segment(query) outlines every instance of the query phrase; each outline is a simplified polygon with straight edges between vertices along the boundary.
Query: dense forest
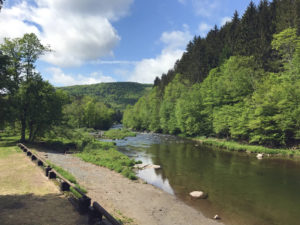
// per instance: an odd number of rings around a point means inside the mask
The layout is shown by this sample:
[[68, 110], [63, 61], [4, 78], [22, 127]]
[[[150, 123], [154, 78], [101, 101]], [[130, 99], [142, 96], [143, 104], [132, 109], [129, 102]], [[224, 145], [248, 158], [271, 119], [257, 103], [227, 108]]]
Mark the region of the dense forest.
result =
[[71, 96], [75, 97], [88, 96], [92, 97], [105, 104], [109, 104], [113, 108], [117, 110], [124, 111], [127, 105], [132, 105], [136, 103], [138, 99], [151, 90], [152, 85], [148, 84], [143, 84], [131, 82], [116, 82], [112, 83], [103, 83], [87, 85], [80, 85], [57, 88], [67, 92]]
[[128, 106], [124, 114], [123, 121], [125, 126], [138, 130], [146, 130], [174, 134], [181, 134], [189, 136], [210, 136], [231, 139], [270, 146], [295, 146], [300, 143], [300, 4], [300, 0], [275, 0], [271, 2], [263, 0], [257, 6], [251, 1], [241, 18], [236, 11], [230, 21], [220, 28], [216, 26], [209, 32], [205, 38], [197, 36], [188, 44], [186, 50], [181, 59], [176, 62], [174, 68], [160, 78], [155, 78], [153, 91], [143, 96], [134, 106]]

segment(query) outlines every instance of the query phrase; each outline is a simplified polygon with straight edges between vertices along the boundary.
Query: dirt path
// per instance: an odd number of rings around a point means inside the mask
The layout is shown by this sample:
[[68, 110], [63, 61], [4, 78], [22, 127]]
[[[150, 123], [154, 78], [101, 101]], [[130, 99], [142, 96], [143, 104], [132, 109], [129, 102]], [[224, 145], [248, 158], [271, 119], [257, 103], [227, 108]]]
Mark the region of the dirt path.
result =
[[1, 154], [0, 161], [0, 224], [3, 225], [59, 225], [75, 225], [86, 224], [86, 217], [81, 217], [71, 204], [60, 192], [55, 184], [44, 176], [41, 169], [31, 162], [29, 158], [22, 153], [18, 152], [14, 149], [4, 150], [1, 147], [0, 151], [6, 154]]
[[54, 163], [62, 167], [72, 173], [82, 185], [86, 187], [88, 191], [88, 195], [98, 202], [111, 213], [121, 212], [123, 214], [134, 219], [126, 224], [155, 225], [221, 225], [221, 223], [205, 217], [199, 212], [183, 203], [174, 196], [167, 193], [151, 185], [143, 183], [142, 181], [132, 181], [119, 174], [102, 167], [96, 166], [85, 162], [71, 155], [66, 155], [50, 153], [45, 153], [48, 159]]

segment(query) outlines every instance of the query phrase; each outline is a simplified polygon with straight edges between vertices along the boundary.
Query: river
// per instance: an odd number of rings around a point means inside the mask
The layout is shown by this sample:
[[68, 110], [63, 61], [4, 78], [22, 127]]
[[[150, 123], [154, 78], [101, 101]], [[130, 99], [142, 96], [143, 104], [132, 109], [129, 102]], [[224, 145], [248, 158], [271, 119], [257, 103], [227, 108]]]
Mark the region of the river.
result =
[[[115, 140], [118, 150], [132, 158], [147, 163], [161, 165], [162, 168], [157, 170], [152, 169], [138, 170], [137, 175], [148, 183], [158, 187], [171, 194], [176, 196], [187, 204], [199, 210], [206, 216], [211, 218], [216, 214], [220, 215], [224, 223], [229, 225], [296, 225], [300, 224], [300, 161], [294, 160], [274, 158], [265, 158], [258, 160], [255, 156], [244, 153], [222, 151], [205, 146], [193, 141], [169, 135], [139, 133], [136, 137], [128, 137], [124, 140]], [[189, 197], [190, 192], [200, 190], [208, 193], [208, 199], [194, 200]]]

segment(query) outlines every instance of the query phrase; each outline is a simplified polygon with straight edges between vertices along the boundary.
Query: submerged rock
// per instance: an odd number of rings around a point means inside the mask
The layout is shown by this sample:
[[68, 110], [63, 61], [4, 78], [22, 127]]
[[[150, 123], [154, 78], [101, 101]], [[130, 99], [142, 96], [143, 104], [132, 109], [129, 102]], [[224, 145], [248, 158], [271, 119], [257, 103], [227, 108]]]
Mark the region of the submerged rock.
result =
[[194, 191], [190, 193], [190, 196], [194, 198], [198, 198], [203, 199], [207, 198], [207, 194], [203, 193], [205, 192], [199, 191]]

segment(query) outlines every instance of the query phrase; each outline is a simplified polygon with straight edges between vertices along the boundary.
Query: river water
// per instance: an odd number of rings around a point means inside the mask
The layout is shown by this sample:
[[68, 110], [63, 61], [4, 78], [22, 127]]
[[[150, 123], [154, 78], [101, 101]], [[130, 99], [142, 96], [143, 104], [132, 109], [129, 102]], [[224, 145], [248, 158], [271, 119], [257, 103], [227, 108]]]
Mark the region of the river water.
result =
[[[137, 175], [148, 183], [152, 184], [176, 196], [187, 204], [199, 210], [206, 216], [211, 218], [216, 214], [220, 215], [224, 224], [239, 225], [300, 225], [300, 161], [287, 159], [275, 159], [265, 158], [261, 160], [256, 159], [255, 155], [250, 155], [246, 153], [228, 152], [204, 146], [196, 142], [169, 135], [153, 134], [139, 134], [135, 137], [129, 137], [124, 140], [115, 140], [118, 150], [132, 158], [147, 163], [161, 165], [163, 168], [156, 170], [152, 169], [138, 170]], [[194, 200], [189, 197], [189, 192], [200, 190], [208, 193], [208, 198], [203, 200]]]

